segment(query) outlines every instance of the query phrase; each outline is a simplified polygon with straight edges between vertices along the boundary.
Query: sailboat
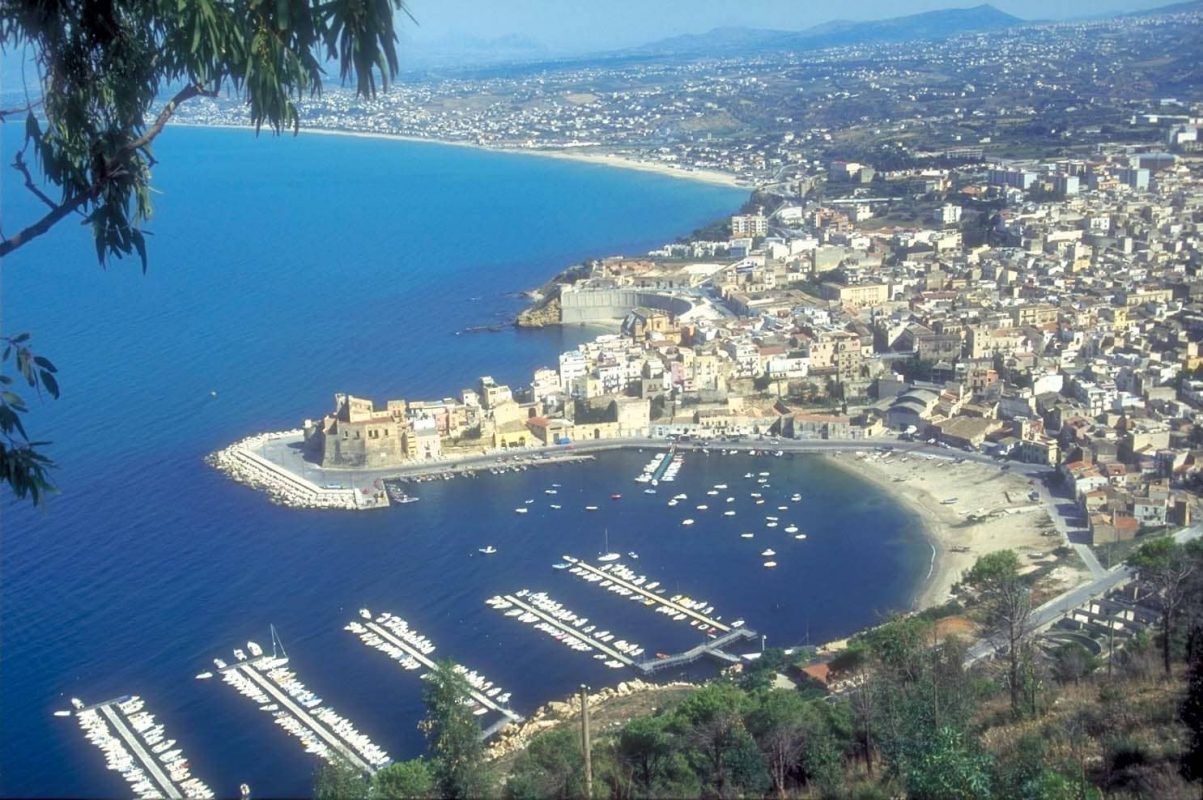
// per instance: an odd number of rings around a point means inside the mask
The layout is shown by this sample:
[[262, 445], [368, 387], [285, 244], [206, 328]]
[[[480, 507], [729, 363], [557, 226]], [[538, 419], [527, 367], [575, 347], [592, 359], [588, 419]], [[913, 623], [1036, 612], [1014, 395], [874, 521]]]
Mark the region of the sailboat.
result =
[[604, 542], [605, 544], [603, 553], [599, 555], [597, 560], [600, 562], [611, 562], [621, 558], [621, 554], [609, 551], [608, 538], [608, 528], [606, 528], [604, 535], [605, 537]]

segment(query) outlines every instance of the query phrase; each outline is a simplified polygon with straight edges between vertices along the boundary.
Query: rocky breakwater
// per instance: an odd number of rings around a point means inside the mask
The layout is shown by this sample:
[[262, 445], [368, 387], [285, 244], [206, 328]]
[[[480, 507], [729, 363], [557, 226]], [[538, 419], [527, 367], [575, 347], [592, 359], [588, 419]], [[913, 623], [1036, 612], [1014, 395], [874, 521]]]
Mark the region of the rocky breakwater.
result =
[[[650, 683], [636, 679], [587, 695], [587, 702], [591, 712], [594, 730], [599, 733], [608, 727], [620, 724], [635, 716], [651, 713], [650, 705], [656, 705], [657, 696], [697, 688], [694, 684], [686, 682]], [[521, 724], [507, 726], [498, 733], [486, 752], [486, 758], [491, 761], [504, 758], [525, 748], [532, 738], [541, 733], [566, 724], [575, 724], [579, 722], [581, 710], [579, 695], [573, 695], [562, 701], [552, 701], [539, 708]]]
[[320, 486], [297, 474], [261, 456], [258, 451], [267, 443], [274, 440], [299, 437], [302, 431], [289, 431], [259, 434], [239, 441], [206, 457], [207, 463], [236, 482], [265, 493], [274, 504], [295, 508], [346, 510], [363, 510], [387, 507], [389, 503], [387, 495], [383, 490], [374, 489], [366, 491], [350, 488]]

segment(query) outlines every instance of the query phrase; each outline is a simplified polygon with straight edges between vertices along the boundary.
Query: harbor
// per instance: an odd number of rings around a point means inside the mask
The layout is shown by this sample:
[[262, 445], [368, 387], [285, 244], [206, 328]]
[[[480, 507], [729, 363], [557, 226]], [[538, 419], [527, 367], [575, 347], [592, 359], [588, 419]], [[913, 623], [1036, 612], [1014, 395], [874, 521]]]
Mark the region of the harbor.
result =
[[530, 624], [570, 648], [582, 652], [598, 651], [593, 656], [612, 669], [637, 666], [635, 657], [643, 653], [643, 648], [620, 639], [608, 630], [597, 631], [597, 623], [589, 625], [589, 620], [570, 611], [544, 593], [532, 593], [525, 589], [515, 593], [492, 597], [486, 602], [491, 607], [526, 624]]
[[[375, 617], [366, 609], [360, 609], [361, 621], [353, 620], [346, 625], [347, 630], [357, 635], [364, 644], [388, 655], [404, 669], [411, 671], [421, 669], [433, 670], [437, 667], [431, 656], [437, 648], [431, 641], [410, 627], [406, 621], [386, 611]], [[457, 664], [455, 669], [463, 675], [469, 687], [469, 696], [475, 714], [480, 715], [489, 712], [497, 713], [504, 722], [521, 723], [524, 717], [509, 708], [510, 694], [475, 671]], [[486, 739], [492, 727], [486, 731]]]
[[140, 800], [198, 798], [205, 800], [215, 797], [213, 791], [202, 781], [192, 776], [188, 762], [176, 740], [168, 738], [163, 724], [156, 724], [154, 715], [147, 710], [143, 699], [136, 695], [117, 698], [90, 705], [76, 698], [72, 698], [73, 714], [89, 742], [104, 752], [107, 769], [121, 773], [132, 794]]
[[656, 582], [646, 583], [646, 576], [637, 576], [627, 568], [615, 569], [619, 565], [609, 564], [599, 567], [570, 555], [564, 555], [563, 560], [570, 565], [569, 573], [585, 581], [624, 595], [669, 616], [676, 621], [688, 620], [693, 627], [697, 627], [704, 633], [716, 632], [725, 634], [740, 626], [736, 621], [731, 624], [724, 623], [720, 618], [708, 616], [714, 610], [703, 602], [695, 601], [685, 596], [678, 595], [668, 598], [663, 596], [664, 589]]
[[365, 772], [373, 772], [391, 762], [389, 755], [307, 688], [288, 667], [289, 659], [286, 654], [263, 654], [255, 643], [247, 642], [250, 658], [241, 648], [234, 651], [235, 660], [232, 664], [215, 657], [214, 663], [225, 682], [257, 704], [261, 710], [271, 715], [273, 722], [301, 741], [305, 751], [333, 763], [344, 761]]

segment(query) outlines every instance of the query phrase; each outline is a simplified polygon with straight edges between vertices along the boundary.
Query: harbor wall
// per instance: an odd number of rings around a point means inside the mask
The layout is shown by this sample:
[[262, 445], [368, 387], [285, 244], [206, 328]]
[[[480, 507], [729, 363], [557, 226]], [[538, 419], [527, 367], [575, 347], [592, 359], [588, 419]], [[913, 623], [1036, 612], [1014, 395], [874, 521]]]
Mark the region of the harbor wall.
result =
[[635, 308], [644, 307], [660, 310], [678, 317], [691, 310], [692, 304], [686, 299], [654, 291], [631, 288], [579, 289], [565, 287], [560, 294], [561, 323], [568, 324], [620, 320]]

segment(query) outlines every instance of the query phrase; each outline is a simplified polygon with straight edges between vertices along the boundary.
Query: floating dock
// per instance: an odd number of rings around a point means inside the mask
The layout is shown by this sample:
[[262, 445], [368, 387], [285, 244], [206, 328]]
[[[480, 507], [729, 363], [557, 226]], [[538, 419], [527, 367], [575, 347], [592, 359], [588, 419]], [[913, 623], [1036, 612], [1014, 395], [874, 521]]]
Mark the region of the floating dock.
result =
[[737, 629], [739, 625], [725, 623], [685, 604], [663, 596], [657, 592], [615, 573], [614, 566], [598, 567], [571, 555], [564, 555], [563, 560], [572, 566], [571, 573], [589, 582], [603, 584], [609, 580], [607, 588], [618, 587], [630, 593], [627, 597], [650, 607], [655, 607], [662, 613], [671, 614], [674, 619], [681, 617], [689, 620], [705, 632], [714, 631], [725, 634]]
[[635, 665], [639, 670], [647, 674], [692, 663], [704, 657], [709, 657], [729, 665], [740, 663], [742, 659], [723, 650], [726, 645], [742, 640], [753, 640], [760, 636], [754, 631], [744, 626], [732, 630], [722, 636], [699, 645], [681, 653], [658, 659], [645, 661]]
[[[429, 656], [436, 650], [433, 643], [413, 629], [402, 619], [389, 613], [380, 614], [374, 618], [365, 608], [360, 611], [363, 621], [355, 620], [347, 624], [346, 629], [356, 634], [365, 644], [389, 655], [404, 668], [410, 670], [423, 667], [433, 671], [437, 666]], [[481, 708], [500, 714], [503, 718], [484, 732], [486, 739], [506, 724], [523, 722], [524, 718], [508, 707], [509, 692], [504, 693], [479, 674], [460, 665], [456, 665], [456, 670], [465, 676], [470, 688], [469, 694], [472, 702]], [[505, 698], [505, 702], [499, 702], [499, 698]]]
[[301, 741], [307, 751], [332, 762], [344, 761], [365, 772], [373, 772], [390, 763], [388, 755], [368, 738], [305, 687], [288, 668], [289, 657], [272, 654], [246, 659], [241, 658], [230, 664], [214, 659], [224, 681], [260, 705], [261, 710], [271, 713], [274, 722]]
[[562, 606], [544, 593], [529, 594], [524, 590], [518, 593], [501, 595], [488, 599], [487, 604], [494, 608], [529, 624], [539, 623], [537, 627], [573, 649], [581, 651], [595, 651], [606, 659], [605, 664], [612, 668], [637, 667], [636, 656], [644, 650], [636, 645], [629, 645], [625, 650], [616, 645], [625, 644], [623, 640], [611, 645], [612, 635], [607, 631], [597, 633], [594, 626], [585, 625], [589, 621], [565, 611]]
[[74, 715], [89, 741], [104, 752], [108, 769], [120, 772], [130, 786], [132, 793], [141, 800], [160, 798], [179, 800], [186, 798], [212, 799], [215, 795], [206, 784], [191, 775], [187, 760], [173, 739], [168, 739], [162, 725], [154, 723], [154, 715], [144, 709], [144, 702], [139, 696], [126, 696], [88, 706], [76, 698], [72, 701], [76, 708]]

